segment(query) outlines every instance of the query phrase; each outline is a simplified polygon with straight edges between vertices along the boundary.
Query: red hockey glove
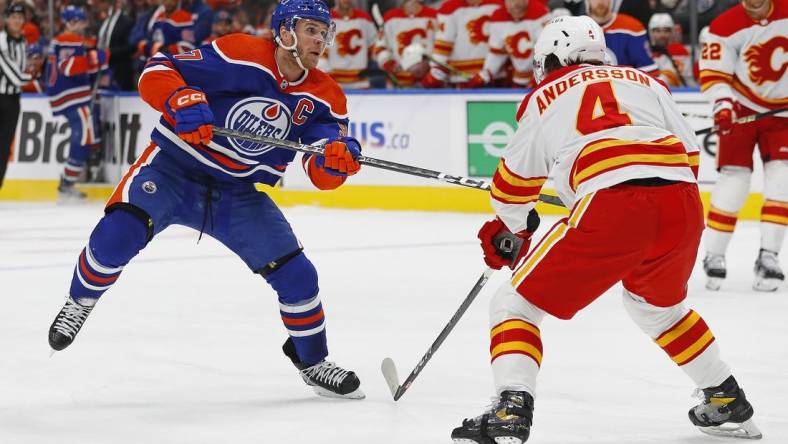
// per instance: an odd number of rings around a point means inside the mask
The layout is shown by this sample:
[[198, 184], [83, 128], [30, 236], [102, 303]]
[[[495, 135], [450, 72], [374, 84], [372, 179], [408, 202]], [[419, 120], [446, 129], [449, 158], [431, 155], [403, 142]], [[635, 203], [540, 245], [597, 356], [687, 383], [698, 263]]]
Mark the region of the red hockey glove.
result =
[[387, 61], [382, 65], [382, 69], [390, 73], [396, 73], [400, 71], [400, 67], [398, 63], [394, 60], [392, 59]]
[[205, 95], [198, 87], [182, 87], [175, 90], [165, 102], [166, 111], [175, 121], [175, 130], [179, 137], [187, 142], [194, 144], [208, 144], [212, 138], [212, 128], [214, 117]]
[[484, 87], [487, 83], [480, 74], [476, 74], [473, 78], [465, 82], [458, 84], [458, 89], [471, 89]]
[[424, 88], [431, 89], [442, 88], [445, 86], [445, 82], [433, 76], [431, 72], [428, 72], [422, 79], [422, 84]]
[[355, 174], [360, 170], [361, 166], [357, 160], [361, 152], [361, 148], [359, 142], [355, 139], [351, 137], [342, 137], [326, 144], [324, 148], [324, 155], [316, 158], [316, 165], [332, 175], [339, 176], [351, 176]]
[[534, 209], [528, 214], [527, 229], [513, 234], [508, 230], [501, 220], [497, 218], [484, 224], [478, 233], [484, 256], [485, 263], [491, 268], [500, 269], [504, 266], [514, 269], [517, 265], [528, 252], [532, 235], [539, 225], [540, 218]]
[[734, 124], [733, 122], [735, 118], [734, 111], [734, 102], [729, 99], [720, 99], [715, 102], [713, 110], [714, 116], [714, 123], [717, 128], [720, 135], [726, 135], [730, 134]]

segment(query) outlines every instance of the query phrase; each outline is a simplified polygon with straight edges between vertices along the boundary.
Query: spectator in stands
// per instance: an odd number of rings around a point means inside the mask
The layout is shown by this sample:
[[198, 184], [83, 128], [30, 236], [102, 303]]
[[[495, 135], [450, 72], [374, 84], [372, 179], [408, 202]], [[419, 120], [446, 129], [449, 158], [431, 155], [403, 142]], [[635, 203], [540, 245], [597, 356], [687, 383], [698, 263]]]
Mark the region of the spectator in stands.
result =
[[508, 59], [512, 67], [512, 79], [506, 79], [506, 86], [523, 87], [535, 87], [533, 76], [533, 47], [544, 26], [551, 18], [549, 11], [543, 4], [535, 0], [505, 0], [505, 6], [501, 7], [493, 13], [488, 27], [489, 31], [489, 51], [486, 55], [483, 68], [466, 86], [472, 88], [483, 86], [490, 83], [500, 72]]
[[214, 13], [213, 17], [212, 32], [209, 37], [202, 41], [202, 44], [207, 44], [221, 37], [230, 33], [232, 28], [232, 16], [228, 11], [220, 10]]
[[23, 34], [28, 45], [39, 42], [41, 36], [41, 32], [37, 22], [38, 20], [35, 14], [35, 6], [32, 0], [26, 0], [24, 4], [26, 20], [23, 29]]
[[659, 73], [657, 67], [649, 52], [648, 44], [645, 27], [637, 20], [629, 15], [613, 13], [612, 0], [587, 0], [588, 15], [600, 25], [604, 32], [610, 63], [635, 67], [655, 76]]
[[27, 66], [27, 70], [34, 77], [22, 86], [22, 92], [27, 93], [45, 93], [45, 87], [39, 79], [40, 75], [44, 70], [45, 63], [44, 54], [44, 48], [37, 42], [26, 47]]
[[388, 10], [383, 17], [384, 24], [373, 51], [376, 61], [381, 68], [389, 73], [389, 79], [399, 87], [410, 87], [419, 82], [429, 69], [429, 64], [422, 55], [432, 53], [435, 34], [437, 10], [423, 5], [423, 0], [406, 0], [401, 7]]
[[209, 37], [212, 31], [214, 11], [210, 6], [201, 0], [182, 0], [181, 8], [192, 14], [193, 23], [193, 42], [201, 42]]
[[367, 69], [375, 42], [377, 31], [371, 16], [365, 11], [355, 8], [355, 0], [336, 0], [336, 5], [331, 11], [336, 27], [334, 45], [326, 48], [320, 63], [319, 68], [330, 75], [343, 89], [364, 89], [370, 87], [369, 79], [362, 73]]
[[648, 28], [652, 56], [659, 69], [660, 77], [671, 87], [677, 87], [698, 86], [694, 79], [689, 50], [679, 42], [671, 41], [674, 31], [674, 22], [669, 13], [658, 13], [651, 16]]
[[421, 83], [427, 88], [438, 88], [443, 87], [448, 83], [458, 85], [466, 82], [478, 73], [483, 67], [485, 57], [489, 50], [487, 25], [493, 12], [503, 5], [503, 1], [489, 0], [448, 0], [442, 4], [438, 12], [438, 26], [430, 70]]
[[[101, 48], [108, 48], [112, 56], [109, 62], [110, 69], [108, 73], [111, 77], [111, 84], [115, 87], [125, 91], [130, 91], [135, 89], [133, 77], [133, 55], [136, 48], [129, 44], [128, 37], [134, 26], [134, 21], [124, 10], [126, 0], [98, 0], [95, 5], [101, 19], [98, 32], [97, 45]], [[103, 83], [101, 87], [107, 87]]]
[[146, 59], [161, 51], [166, 53], [175, 54], [194, 49], [194, 42], [193, 22], [191, 13], [179, 7], [179, 0], [161, 0], [161, 6], [155, 10], [150, 20], [150, 30], [145, 38], [137, 44], [137, 54], [142, 58]]

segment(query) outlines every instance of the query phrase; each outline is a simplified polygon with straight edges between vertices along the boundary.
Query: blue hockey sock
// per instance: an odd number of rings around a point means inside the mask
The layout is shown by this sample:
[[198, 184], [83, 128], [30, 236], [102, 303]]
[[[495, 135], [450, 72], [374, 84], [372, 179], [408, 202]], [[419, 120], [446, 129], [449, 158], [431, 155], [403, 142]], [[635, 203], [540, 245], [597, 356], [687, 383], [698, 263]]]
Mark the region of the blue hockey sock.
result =
[[319, 295], [317, 273], [313, 265], [301, 252], [265, 278], [278, 294], [279, 300], [281, 317], [287, 331], [293, 342], [300, 361], [308, 366], [313, 365], [323, 360], [328, 354], [325, 327], [325, 319]]
[[111, 212], [103, 217], [96, 226], [91, 235], [87, 246], [82, 250], [73, 274], [70, 291], [71, 297], [84, 305], [93, 305], [100, 296], [113, 285], [118, 278], [123, 268], [147, 243], [147, 228], [138, 217], [126, 211], [120, 209]]

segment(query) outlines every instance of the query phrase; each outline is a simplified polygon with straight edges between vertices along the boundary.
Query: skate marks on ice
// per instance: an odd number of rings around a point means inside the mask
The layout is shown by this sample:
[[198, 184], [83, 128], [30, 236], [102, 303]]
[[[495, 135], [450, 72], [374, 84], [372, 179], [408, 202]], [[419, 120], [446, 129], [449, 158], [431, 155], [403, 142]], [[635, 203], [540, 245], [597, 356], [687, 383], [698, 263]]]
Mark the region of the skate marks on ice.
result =
[[[136, 444], [153, 442], [157, 444], [307, 442], [338, 444], [449, 444], [451, 430], [485, 405], [492, 391], [488, 349], [487, 306], [490, 296], [509, 274], [497, 273], [430, 364], [430, 369], [419, 376], [418, 388], [395, 404], [380, 372], [380, 359], [393, 355], [404, 365], [417, 362], [424, 352], [425, 339], [434, 337], [482, 264], [475, 234], [488, 215], [472, 215], [330, 210], [302, 208], [284, 209], [320, 274], [321, 297], [326, 305], [331, 358], [356, 370], [368, 399], [356, 403], [314, 396], [280, 351], [283, 336], [275, 294], [219, 244], [205, 236], [198, 246], [190, 230], [170, 229], [142, 252], [100, 302], [73, 345], [49, 360], [45, 333], [63, 301], [76, 257], [102, 210], [97, 206], [52, 212], [23, 208], [2, 212], [0, 234], [19, 228], [45, 228], [83, 227], [83, 238], [52, 242], [31, 240], [28, 249], [67, 249], [34, 257], [9, 252], [8, 243], [0, 242], [0, 267], [24, 266], [39, 263], [68, 265], [49, 269], [5, 270], [0, 274], [6, 314], [0, 328], [0, 443], [45, 444]], [[544, 321], [545, 360], [539, 382], [531, 444], [696, 444], [734, 442], [701, 434], [685, 417], [694, 402], [688, 380], [625, 315], [617, 286], [570, 322]], [[758, 239], [757, 224], [741, 223], [731, 244], [728, 277], [720, 293], [705, 292], [699, 268], [690, 284], [690, 302], [706, 318], [756, 411], [755, 419], [766, 436], [761, 442], [782, 443], [788, 432], [782, 401], [788, 397], [784, 369], [788, 367], [788, 352], [781, 344], [788, 335], [786, 290], [765, 294], [749, 290]], [[453, 243], [457, 245], [375, 250], [374, 246]], [[344, 233], [349, 226], [353, 230], [341, 239], [324, 233]]]

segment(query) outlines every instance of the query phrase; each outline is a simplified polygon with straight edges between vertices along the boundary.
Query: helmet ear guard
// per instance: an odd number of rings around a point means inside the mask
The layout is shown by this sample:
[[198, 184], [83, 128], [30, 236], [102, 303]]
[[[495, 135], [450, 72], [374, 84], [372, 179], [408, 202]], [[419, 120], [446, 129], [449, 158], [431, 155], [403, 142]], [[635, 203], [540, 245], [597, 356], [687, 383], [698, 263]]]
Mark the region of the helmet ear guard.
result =
[[553, 19], [545, 26], [534, 47], [534, 75], [538, 84], [546, 77], [545, 62], [549, 55], [555, 55], [561, 66], [567, 66], [571, 64], [582, 62], [590, 62], [605, 63], [606, 47], [604, 33], [598, 24], [588, 16], [561, 16]]

